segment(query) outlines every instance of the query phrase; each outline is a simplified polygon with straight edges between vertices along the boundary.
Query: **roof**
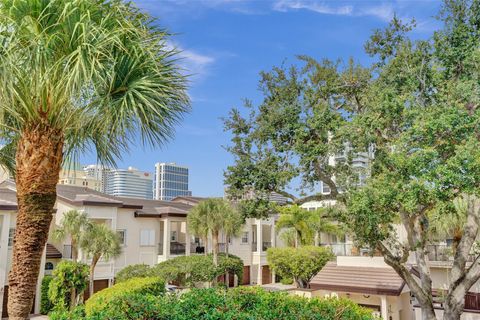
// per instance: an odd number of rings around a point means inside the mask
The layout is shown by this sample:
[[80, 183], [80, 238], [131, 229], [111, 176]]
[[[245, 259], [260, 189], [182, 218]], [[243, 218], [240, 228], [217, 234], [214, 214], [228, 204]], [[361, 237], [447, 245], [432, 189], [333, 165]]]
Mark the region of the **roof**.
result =
[[58, 258], [62, 258], [62, 254], [61, 253], [55, 246], [49, 243], [47, 243], [46, 250], [46, 258], [53, 259]]
[[[194, 204], [183, 202], [178, 202], [121, 197], [112, 196], [86, 187], [69, 185], [63, 185], [59, 184], [57, 187], [57, 199], [76, 206], [105, 206], [132, 209], [135, 209], [135, 217], [153, 217], [176, 216], [186, 216]], [[0, 210], [17, 210], [17, 201], [15, 183], [10, 180], [0, 183]], [[201, 199], [196, 196], [191, 198]]]
[[197, 204], [202, 201], [206, 199], [206, 198], [201, 197], [189, 196], [177, 196], [171, 200], [171, 202], [182, 203], [193, 205]]
[[310, 288], [318, 290], [333, 290], [343, 292], [384, 295], [399, 296], [401, 293], [405, 284], [404, 280], [391, 268], [383, 267], [367, 267], [345, 266], [339, 266], [334, 262], [330, 262], [310, 281]]

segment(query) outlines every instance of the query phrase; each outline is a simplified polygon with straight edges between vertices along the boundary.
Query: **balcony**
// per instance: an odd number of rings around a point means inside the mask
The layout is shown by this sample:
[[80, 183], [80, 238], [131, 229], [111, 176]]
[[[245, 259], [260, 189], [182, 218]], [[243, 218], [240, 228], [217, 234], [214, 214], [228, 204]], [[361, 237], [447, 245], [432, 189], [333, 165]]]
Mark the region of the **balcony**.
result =
[[[453, 248], [451, 245], [435, 244], [431, 244], [433, 245], [428, 245], [426, 246], [428, 258], [431, 261], [438, 261], [436, 262], [444, 261], [442, 262], [449, 261], [453, 261]], [[475, 259], [476, 255], [472, 253], [468, 256], [467, 262], [473, 262]]]
[[[170, 255], [185, 255], [186, 251], [186, 243], [172, 242], [170, 244]], [[159, 243], [158, 246], [158, 255], [163, 255], [163, 243]]]
[[[266, 250], [271, 247], [272, 247], [272, 243], [270, 242], [262, 242], [262, 252], [268, 251]], [[252, 252], [257, 252], [257, 242], [252, 242]]]
[[[320, 246], [323, 247], [327, 247], [331, 249], [333, 254], [336, 256], [370, 256], [372, 251], [368, 248], [360, 248], [352, 244], [342, 243], [335, 243], [331, 244], [321, 243]], [[380, 256], [382, 255], [378, 252], [374, 252], [373, 256]]]

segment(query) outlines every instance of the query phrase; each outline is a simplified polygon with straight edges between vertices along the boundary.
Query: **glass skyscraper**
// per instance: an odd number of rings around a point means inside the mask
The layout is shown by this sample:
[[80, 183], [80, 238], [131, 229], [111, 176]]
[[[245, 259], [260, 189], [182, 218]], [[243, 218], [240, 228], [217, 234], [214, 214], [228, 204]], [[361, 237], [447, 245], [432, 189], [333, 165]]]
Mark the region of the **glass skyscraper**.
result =
[[112, 169], [107, 173], [106, 186], [106, 193], [112, 195], [122, 197], [127, 197], [147, 199], [153, 199], [152, 190], [152, 182], [153, 182], [151, 173], [140, 171], [134, 168], [130, 167], [127, 169]]
[[154, 199], [161, 200], [171, 200], [178, 196], [191, 196], [191, 191], [188, 190], [189, 171], [187, 167], [178, 165], [174, 163], [155, 163], [155, 172], [153, 190]]

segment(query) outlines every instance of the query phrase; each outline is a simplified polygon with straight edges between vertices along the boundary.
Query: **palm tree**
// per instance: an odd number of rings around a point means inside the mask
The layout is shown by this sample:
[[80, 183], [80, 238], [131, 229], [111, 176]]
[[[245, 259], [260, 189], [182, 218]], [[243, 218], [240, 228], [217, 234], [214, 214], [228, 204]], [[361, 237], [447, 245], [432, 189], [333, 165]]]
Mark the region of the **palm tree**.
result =
[[295, 247], [299, 247], [303, 241], [303, 243], [308, 241], [309, 237], [311, 237], [312, 230], [309, 226], [309, 218], [310, 216], [308, 211], [302, 208], [297, 205], [292, 205], [279, 208], [280, 216], [276, 224], [279, 231], [283, 229], [288, 229], [292, 228], [295, 232], [295, 237], [294, 239]]
[[26, 319], [31, 308], [40, 267], [41, 256], [47, 239], [56, 197], [56, 186], [64, 159], [75, 159], [84, 151], [95, 151], [100, 163], [112, 166], [133, 141], [141, 141], [145, 144], [160, 145], [172, 135], [174, 126], [188, 108], [189, 102], [186, 92], [186, 82], [176, 61], [177, 54], [166, 42], [170, 34], [155, 25], [150, 17], [136, 8], [131, 2], [83, 0], [3, 0], [0, 7], [0, 137], [3, 143], [16, 151], [16, 183], [18, 202], [18, 215], [9, 284], [8, 312], [11, 320]]
[[226, 218], [229, 214], [228, 212], [232, 210], [231, 206], [226, 200], [213, 198], [202, 201], [191, 209], [187, 218], [187, 224], [188, 222], [190, 232], [199, 237], [205, 237], [210, 234], [212, 237], [212, 245], [213, 261], [215, 266], [218, 266], [218, 243], [220, 232], [225, 229], [226, 222]]
[[93, 295], [94, 274], [95, 268], [98, 262], [102, 257], [106, 260], [117, 257], [121, 254], [121, 244], [117, 233], [111, 230], [107, 225], [102, 223], [103, 224], [92, 224], [91, 228], [87, 229], [82, 238], [81, 243], [81, 247], [87, 256], [91, 258], [89, 284], [89, 296]]
[[[245, 220], [240, 211], [236, 208], [235, 208], [225, 201], [224, 200], [225, 208], [223, 232], [226, 238], [226, 242], [225, 246], [226, 250], [226, 256], [228, 259], [229, 253], [229, 240], [234, 237], [238, 237], [240, 233], [245, 222]], [[225, 281], [228, 289], [230, 275], [228, 270], [225, 275]]]
[[65, 212], [59, 226], [56, 227], [52, 234], [54, 239], [59, 242], [65, 240], [69, 235], [71, 240], [71, 246], [72, 260], [76, 262], [78, 257], [78, 245], [82, 236], [82, 233], [90, 227], [91, 223], [88, 218], [86, 213], [82, 213], [76, 210], [71, 210], [66, 212]]
[[313, 231], [314, 237], [313, 242], [314, 246], [318, 246], [319, 242], [320, 234], [323, 233], [335, 234], [340, 235], [341, 231], [337, 224], [332, 223], [329, 217], [328, 213], [329, 209], [327, 208], [319, 208], [313, 211], [309, 211], [308, 224], [309, 228]]

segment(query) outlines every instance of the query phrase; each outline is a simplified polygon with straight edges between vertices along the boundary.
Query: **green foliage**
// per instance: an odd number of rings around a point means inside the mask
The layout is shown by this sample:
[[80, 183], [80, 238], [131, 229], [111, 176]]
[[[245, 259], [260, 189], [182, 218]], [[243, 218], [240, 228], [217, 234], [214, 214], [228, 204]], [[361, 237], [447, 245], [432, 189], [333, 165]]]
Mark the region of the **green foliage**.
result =
[[276, 272], [280, 277], [293, 279], [298, 287], [303, 288], [307, 288], [311, 279], [324, 267], [326, 263], [334, 257], [331, 250], [323, 247], [305, 246], [298, 248], [269, 248], [267, 251], [267, 261], [272, 270]]
[[[173, 295], [160, 296], [133, 294], [115, 297], [105, 309], [92, 312], [82, 319], [93, 320], [118, 320], [141, 319], [157, 320], [216, 319], [227, 319], [248, 320], [252, 319], [265, 320], [295, 320], [299, 319], [308, 320], [322, 320], [326, 319], [345, 320], [374, 320], [371, 311], [358, 306], [350, 300], [338, 299], [308, 299], [277, 292], [267, 292], [259, 288], [242, 287], [227, 291], [220, 289], [194, 289], [179, 296]], [[76, 320], [81, 318], [71, 318]]]
[[44, 315], [48, 314], [53, 308], [54, 306], [50, 300], [48, 296], [49, 286], [50, 283], [53, 278], [52, 276], [47, 275], [43, 277], [41, 285], [41, 293], [40, 300], [41, 298], [40, 305], [40, 313]]
[[211, 255], [200, 255], [182, 256], [171, 259], [158, 264], [152, 268], [152, 274], [161, 278], [168, 282], [172, 282], [181, 286], [194, 287], [204, 282], [210, 283], [215, 281], [217, 277], [228, 272], [237, 275], [240, 283], [243, 276], [243, 261], [238, 257], [231, 255], [220, 254], [218, 258], [219, 262], [217, 268], [213, 262], [213, 256]]
[[115, 282], [118, 283], [123, 282], [132, 278], [143, 278], [152, 276], [153, 274], [152, 268], [148, 265], [144, 264], [136, 264], [134, 265], [130, 265], [124, 268], [117, 273], [115, 278]]
[[81, 241], [82, 235], [84, 234], [85, 230], [89, 229], [92, 225], [88, 218], [87, 214], [84, 212], [80, 212], [76, 210], [71, 210], [64, 213], [59, 225], [54, 228], [53, 233], [53, 239], [58, 242], [62, 242], [64, 240], [69, 236], [71, 240], [72, 250], [72, 259], [76, 261], [77, 257], [78, 247]]
[[70, 302], [76, 298], [70, 297], [72, 290], [75, 290], [76, 296], [80, 296], [87, 287], [89, 279], [89, 270], [88, 266], [84, 264], [66, 260], [59, 262], [53, 272], [52, 279], [49, 284], [48, 297], [56, 310], [69, 309]]
[[79, 305], [72, 310], [55, 310], [53, 311], [48, 315], [50, 320], [78, 320], [85, 319], [86, 317], [85, 312], [85, 308], [83, 305]]
[[295, 247], [297, 247], [301, 244], [306, 244], [312, 237], [312, 230], [309, 224], [310, 214], [307, 210], [297, 205], [292, 205], [279, 208], [280, 216], [276, 224], [278, 230], [285, 229], [291, 229], [295, 230], [294, 239]]
[[172, 134], [174, 125], [188, 109], [185, 80], [176, 61], [177, 52], [165, 46], [170, 34], [156, 26], [149, 15], [139, 10], [132, 4], [119, 1], [63, 0], [45, 1], [27, 1], [5, 0], [0, 7], [0, 23], [2, 27], [0, 64], [2, 68], [0, 79], [3, 89], [0, 93], [1, 116], [3, 120], [0, 134], [7, 144], [15, 142], [23, 130], [41, 123], [49, 127], [60, 129], [65, 139], [65, 157], [74, 156], [94, 146], [100, 161], [111, 163], [125, 151], [135, 135], [140, 134], [142, 141], [155, 145], [163, 143]]
[[136, 294], [143, 295], [161, 296], [165, 291], [165, 282], [161, 279], [157, 277], [149, 277], [147, 278], [133, 278], [103, 290], [96, 293], [86, 302], [85, 311], [88, 316], [96, 313], [100, 313], [108, 309], [111, 302], [122, 297]]

